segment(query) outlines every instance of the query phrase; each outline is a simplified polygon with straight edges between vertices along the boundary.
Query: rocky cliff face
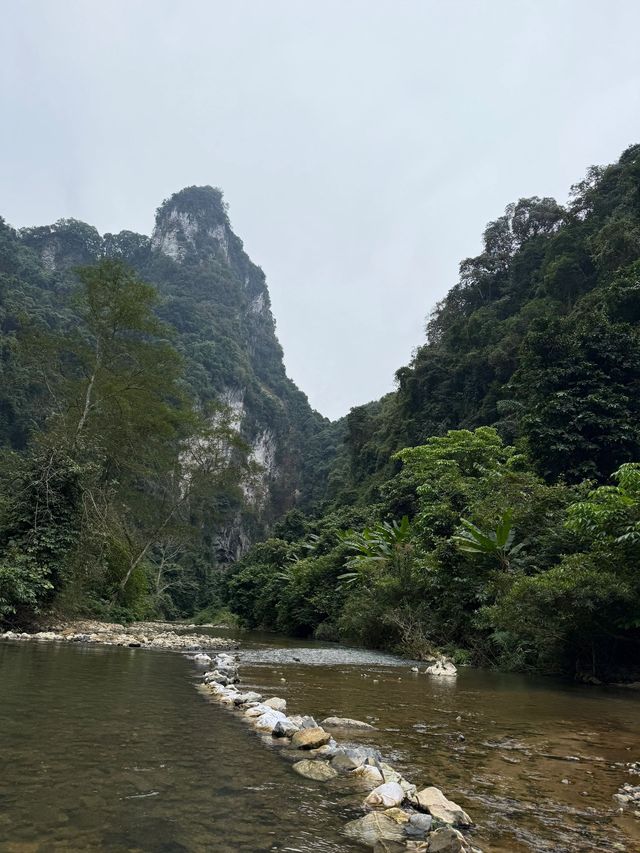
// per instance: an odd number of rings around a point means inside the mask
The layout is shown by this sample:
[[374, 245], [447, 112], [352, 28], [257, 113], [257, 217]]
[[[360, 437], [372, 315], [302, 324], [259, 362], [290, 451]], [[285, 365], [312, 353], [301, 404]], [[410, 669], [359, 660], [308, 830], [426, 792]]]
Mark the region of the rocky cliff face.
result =
[[96, 229], [76, 220], [61, 220], [55, 225], [21, 230], [19, 240], [37, 254], [44, 270], [61, 290], [70, 285], [72, 268], [104, 256], [120, 257], [157, 286], [162, 298], [160, 315], [177, 330], [177, 344], [186, 358], [188, 383], [204, 408], [213, 405], [223, 406], [230, 423], [245, 443], [252, 470], [239, 485], [243, 503], [216, 533], [221, 560], [236, 559], [276, 516], [305, 499], [309, 482], [316, 477], [306, 452], [318, 439], [329, 422], [311, 409], [306, 397], [287, 376], [271, 310], [269, 295], [263, 271], [251, 261], [231, 226], [221, 191], [211, 187], [189, 187], [173, 195], [158, 208], [152, 237], [127, 231], [100, 236]]

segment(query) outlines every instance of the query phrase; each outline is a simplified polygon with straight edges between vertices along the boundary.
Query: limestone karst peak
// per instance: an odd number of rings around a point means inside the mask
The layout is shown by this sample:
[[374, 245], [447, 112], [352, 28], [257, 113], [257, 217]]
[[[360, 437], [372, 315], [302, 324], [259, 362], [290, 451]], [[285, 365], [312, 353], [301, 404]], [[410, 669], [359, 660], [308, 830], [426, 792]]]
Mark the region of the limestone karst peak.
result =
[[231, 250], [230, 241], [233, 236], [221, 190], [210, 186], [191, 186], [183, 189], [166, 199], [156, 212], [156, 221], [152, 238], [152, 247], [177, 261], [183, 261], [187, 258], [213, 254], [229, 263]]

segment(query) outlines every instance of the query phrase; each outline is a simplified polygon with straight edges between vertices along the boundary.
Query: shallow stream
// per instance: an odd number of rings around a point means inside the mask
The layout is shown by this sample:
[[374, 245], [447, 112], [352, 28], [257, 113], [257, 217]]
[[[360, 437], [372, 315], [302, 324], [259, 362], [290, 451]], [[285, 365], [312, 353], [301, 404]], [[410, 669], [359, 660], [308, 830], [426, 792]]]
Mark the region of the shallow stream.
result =
[[[9, 853], [47, 853], [51, 851], [146, 851], [150, 853], [258, 851], [364, 851], [340, 832], [349, 819], [359, 817], [362, 794], [341, 779], [323, 785], [297, 777], [270, 738], [258, 735], [238, 716], [194, 690], [200, 670], [180, 653], [108, 647], [28, 642], [2, 642], [0, 646], [0, 850]], [[618, 813], [613, 795], [622, 783], [632, 781], [623, 764], [640, 759], [640, 696], [625, 690], [575, 686], [555, 681], [463, 669], [454, 680], [439, 680], [411, 672], [411, 662], [386, 655], [330, 645], [251, 634], [240, 637], [243, 686], [288, 699], [289, 712], [356, 717], [373, 723], [377, 729], [354, 739], [378, 747], [386, 759], [419, 787], [434, 784], [463, 806], [477, 823], [473, 841], [487, 853], [573, 853], [577, 851], [640, 851], [640, 820]]]

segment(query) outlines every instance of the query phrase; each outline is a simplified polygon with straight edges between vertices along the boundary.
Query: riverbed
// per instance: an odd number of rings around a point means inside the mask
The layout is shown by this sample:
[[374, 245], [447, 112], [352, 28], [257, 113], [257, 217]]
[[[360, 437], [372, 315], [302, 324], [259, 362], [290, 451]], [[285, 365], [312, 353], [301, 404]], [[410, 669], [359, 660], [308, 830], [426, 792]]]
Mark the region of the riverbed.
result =
[[[44, 853], [51, 851], [223, 851], [366, 851], [341, 833], [346, 821], [359, 816], [358, 794], [339, 785], [317, 783], [298, 777], [268, 738], [257, 735], [239, 716], [204, 698], [195, 688], [202, 670], [180, 653], [126, 648], [28, 642], [2, 642], [0, 646], [0, 851]], [[353, 739], [379, 748], [387, 760], [420, 787], [434, 783], [468, 811], [477, 824], [472, 841], [487, 853], [511, 853], [640, 850], [640, 821], [627, 813], [619, 815], [613, 795], [623, 782], [632, 781], [624, 765], [640, 758], [640, 696], [622, 689], [577, 686], [554, 681], [461, 668], [456, 679], [439, 680], [411, 671], [412, 662], [373, 652], [257, 634], [241, 635], [240, 664], [244, 687], [287, 699], [289, 712], [357, 717], [377, 727]]]

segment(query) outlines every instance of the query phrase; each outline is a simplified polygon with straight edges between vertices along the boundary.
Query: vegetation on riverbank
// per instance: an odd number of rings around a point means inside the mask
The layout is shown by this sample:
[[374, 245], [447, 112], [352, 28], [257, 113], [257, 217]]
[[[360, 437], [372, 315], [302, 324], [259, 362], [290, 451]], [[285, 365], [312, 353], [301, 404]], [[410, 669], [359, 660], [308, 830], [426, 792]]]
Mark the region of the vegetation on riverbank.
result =
[[[485, 228], [481, 255], [462, 261], [459, 279], [427, 323], [427, 341], [397, 374], [397, 391], [333, 424], [322, 421], [285, 375], [261, 270], [251, 264], [230, 227], [218, 190], [190, 187], [161, 206], [153, 240], [126, 233], [102, 237], [81, 222], [16, 233], [0, 223], [2, 400], [0, 476], [0, 620], [24, 620], [46, 607], [119, 619], [210, 614], [225, 606], [245, 624], [327, 639], [346, 639], [424, 657], [443, 647], [459, 660], [519, 669], [566, 673], [593, 680], [633, 678], [640, 638], [640, 253], [640, 146], [633, 146], [613, 166], [591, 168], [565, 208], [550, 198], [521, 199]], [[102, 259], [76, 273], [45, 271], [64, 235], [64, 255]], [[160, 284], [158, 291], [125, 266], [122, 258]]]
[[631, 677], [640, 643], [640, 474], [640, 146], [634, 146], [614, 166], [590, 169], [586, 180], [574, 187], [567, 208], [548, 198], [521, 199], [485, 229], [483, 253], [461, 263], [460, 281], [436, 308], [427, 325], [427, 341], [408, 366], [397, 372], [398, 390], [377, 403], [353, 409], [346, 419], [347, 435], [328, 479], [326, 501], [314, 515], [291, 514], [273, 529], [273, 538], [254, 547], [230, 572], [226, 593], [229, 604], [250, 624], [426, 654], [434, 644], [475, 663], [580, 675], [589, 679]]

